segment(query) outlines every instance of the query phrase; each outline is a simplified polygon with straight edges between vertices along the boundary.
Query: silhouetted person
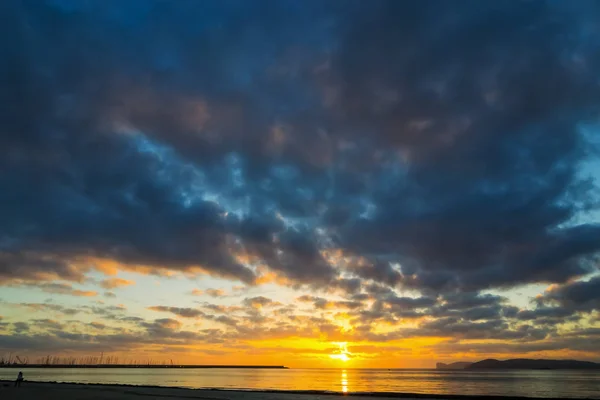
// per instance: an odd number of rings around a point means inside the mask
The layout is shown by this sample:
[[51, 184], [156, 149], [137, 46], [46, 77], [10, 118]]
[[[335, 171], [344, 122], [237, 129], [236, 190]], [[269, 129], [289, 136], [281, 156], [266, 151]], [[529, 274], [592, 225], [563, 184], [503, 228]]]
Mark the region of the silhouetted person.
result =
[[20, 387], [23, 380], [24, 380], [23, 375], [24, 374], [20, 371], [18, 374], [17, 378], [15, 382], [15, 387]]

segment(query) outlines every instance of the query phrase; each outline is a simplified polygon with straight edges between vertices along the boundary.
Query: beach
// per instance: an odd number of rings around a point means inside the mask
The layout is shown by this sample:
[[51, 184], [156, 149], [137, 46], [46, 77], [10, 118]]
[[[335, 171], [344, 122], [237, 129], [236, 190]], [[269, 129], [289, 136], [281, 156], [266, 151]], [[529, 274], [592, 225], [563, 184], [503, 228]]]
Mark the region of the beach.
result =
[[[345, 396], [333, 394], [302, 393], [271, 391], [273, 392], [197, 389], [119, 385], [81, 384], [37, 382], [24, 382], [21, 387], [15, 388], [13, 382], [3, 380], [0, 389], [0, 399], [5, 400], [19, 399], [24, 400], [42, 399], [47, 400], [98, 400], [102, 399], [113, 400], [142, 400], [187, 399], [210, 400], [332, 400]], [[356, 400], [372, 400], [373, 396], [351, 396]], [[380, 400], [389, 398], [377, 396]], [[414, 397], [424, 399], [419, 395]]]
[[[31, 382], [25, 381], [21, 387], [14, 388], [14, 381], [0, 381], [0, 400], [35, 400], [39, 399], [50, 400], [153, 400], [175, 399], [220, 400], [335, 400], [350, 396], [354, 400], [392, 399], [447, 400], [472, 400], [476, 399], [497, 400], [531, 400], [537, 398], [531, 397], [448, 395], [397, 393], [325, 393], [306, 391], [252, 391], [205, 389], [196, 389], [169, 387], [124, 385], [85, 384], [46, 382]], [[560, 398], [552, 398], [556, 400]]]

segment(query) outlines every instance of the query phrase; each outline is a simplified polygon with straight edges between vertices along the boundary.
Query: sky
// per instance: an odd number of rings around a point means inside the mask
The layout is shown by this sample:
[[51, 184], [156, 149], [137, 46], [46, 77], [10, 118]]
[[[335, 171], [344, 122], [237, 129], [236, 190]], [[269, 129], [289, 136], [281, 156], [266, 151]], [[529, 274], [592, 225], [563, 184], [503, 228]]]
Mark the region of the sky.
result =
[[292, 367], [399, 368], [432, 367], [439, 362], [519, 357], [600, 360], [600, 177], [600, 3], [596, 1], [366, 0], [169, 0], [9, 0], [0, 2], [0, 78], [0, 354], [35, 362], [43, 358], [191, 364], [271, 364]]

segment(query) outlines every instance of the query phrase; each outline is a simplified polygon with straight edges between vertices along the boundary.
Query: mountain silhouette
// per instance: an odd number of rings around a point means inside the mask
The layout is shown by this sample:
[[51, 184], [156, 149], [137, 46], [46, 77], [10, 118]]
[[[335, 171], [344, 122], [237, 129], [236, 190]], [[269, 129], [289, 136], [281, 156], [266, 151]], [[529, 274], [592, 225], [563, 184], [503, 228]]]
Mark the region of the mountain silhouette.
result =
[[586, 361], [568, 360], [556, 360], [534, 359], [511, 359], [502, 361], [494, 359], [486, 359], [472, 364], [464, 368], [470, 370], [493, 369], [600, 369], [600, 364]]
[[438, 362], [436, 365], [436, 369], [445, 370], [460, 370], [465, 369], [473, 363], [469, 362], [456, 362], [448, 364]]

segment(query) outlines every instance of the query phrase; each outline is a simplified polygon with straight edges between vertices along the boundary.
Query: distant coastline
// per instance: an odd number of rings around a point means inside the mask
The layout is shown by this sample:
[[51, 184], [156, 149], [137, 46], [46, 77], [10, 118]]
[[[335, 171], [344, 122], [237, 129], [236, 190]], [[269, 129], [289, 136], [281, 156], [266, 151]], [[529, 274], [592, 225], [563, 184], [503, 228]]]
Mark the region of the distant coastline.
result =
[[142, 364], [106, 364], [76, 365], [48, 364], [0, 364], [0, 368], [20, 368], [24, 369], [31, 368], [87, 368], [102, 369], [125, 368], [150, 369], [234, 369], [288, 369], [288, 367], [271, 365], [184, 365], [173, 365], [169, 364], [163, 365], [150, 364], [146, 365]]
[[506, 360], [487, 359], [477, 362], [456, 362], [448, 364], [444, 363], [437, 363], [436, 369], [441, 370], [531, 370], [600, 370], [600, 363], [596, 363], [588, 361], [568, 360], [527, 359], [512, 359]]

